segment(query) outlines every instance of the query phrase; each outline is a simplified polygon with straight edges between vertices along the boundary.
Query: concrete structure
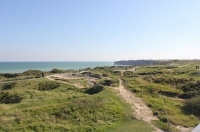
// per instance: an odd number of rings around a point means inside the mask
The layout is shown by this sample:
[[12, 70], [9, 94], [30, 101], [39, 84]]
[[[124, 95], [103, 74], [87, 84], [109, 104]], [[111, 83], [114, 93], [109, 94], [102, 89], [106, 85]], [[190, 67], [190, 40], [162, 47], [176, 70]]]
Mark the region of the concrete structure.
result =
[[198, 126], [194, 128], [191, 132], [200, 132], [200, 123]]

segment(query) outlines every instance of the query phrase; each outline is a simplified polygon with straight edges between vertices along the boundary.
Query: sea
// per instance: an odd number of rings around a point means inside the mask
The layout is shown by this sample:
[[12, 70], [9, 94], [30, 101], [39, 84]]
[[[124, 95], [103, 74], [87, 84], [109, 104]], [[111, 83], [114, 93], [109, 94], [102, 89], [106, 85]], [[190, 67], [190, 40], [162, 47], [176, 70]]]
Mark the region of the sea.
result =
[[50, 71], [55, 68], [65, 70], [73, 69], [75, 70], [87, 68], [94, 68], [98, 66], [113, 66], [114, 64], [114, 62], [0, 62], [0, 73], [20, 73], [29, 70], [37, 70], [46, 71]]

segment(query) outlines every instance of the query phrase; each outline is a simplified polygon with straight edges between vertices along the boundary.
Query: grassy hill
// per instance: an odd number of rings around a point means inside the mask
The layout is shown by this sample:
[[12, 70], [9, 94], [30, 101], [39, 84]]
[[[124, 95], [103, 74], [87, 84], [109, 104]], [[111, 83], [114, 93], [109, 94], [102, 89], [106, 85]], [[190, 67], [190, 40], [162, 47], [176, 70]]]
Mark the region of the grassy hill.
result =
[[[140, 132], [154, 131], [148, 123], [138, 120], [133, 115], [133, 110], [127, 102], [119, 96], [119, 91], [115, 89], [119, 86], [119, 77], [123, 82], [125, 88], [132, 92], [137, 96], [143, 99], [146, 105], [152, 110], [154, 115], [158, 117], [159, 121], [153, 121], [154, 125], [165, 131], [178, 131], [176, 126], [193, 127], [199, 123], [200, 109], [200, 71], [195, 69], [195, 65], [200, 65], [200, 62], [178, 61], [172, 65], [165, 65], [141, 66], [134, 69], [132, 66], [128, 67], [116, 66], [108, 67], [97, 67], [93, 69], [89, 69], [91, 73], [99, 76], [99, 78], [95, 80], [95, 87], [87, 87], [87, 78], [68, 80], [51, 81], [45, 78], [40, 78], [42, 71], [35, 70], [17, 74], [0, 74], [0, 131], [9, 131], [13, 132], [20, 131], [55, 131], [84, 132], [88, 131], [125, 132], [129, 131]], [[55, 74], [62, 72], [68, 73], [74, 71], [64, 71], [55, 69], [50, 72], [46, 72], [45, 75]], [[80, 84], [86, 88], [75, 88], [75, 83]]]
[[[0, 101], [0, 131], [14, 131], [12, 132], [21, 131], [75, 131], [110, 131], [110, 132], [118, 130], [123, 131], [127, 131], [127, 129], [136, 129], [136, 131], [147, 131], [152, 129], [148, 124], [137, 120], [131, 116], [125, 116], [127, 115], [131, 115], [132, 111], [129, 105], [119, 98], [115, 92], [117, 92], [105, 87], [103, 91], [97, 94], [87, 94], [85, 91], [89, 89], [78, 89], [73, 86], [61, 83], [45, 80], [47, 79], [41, 79], [37, 80], [28, 80], [5, 83], [0, 83]], [[145, 127], [140, 128], [141, 124]]]
[[199, 79], [200, 81], [199, 71], [195, 69], [195, 65], [200, 65], [199, 63], [195, 63], [187, 62], [187, 63], [171, 65], [161, 65], [153, 66], [147, 67], [149, 66], [137, 67], [137, 71], [131, 72], [125, 72], [123, 79], [124, 84], [126, 84], [126, 88], [133, 92], [143, 99], [146, 103], [152, 110], [154, 114], [160, 119], [160, 122], [154, 122], [157, 126], [164, 130], [167, 130], [167, 122], [169, 123], [171, 131], [179, 131], [174, 127], [177, 126], [192, 127], [196, 126], [199, 122], [198, 116], [200, 115], [199, 111], [200, 109], [200, 86]]

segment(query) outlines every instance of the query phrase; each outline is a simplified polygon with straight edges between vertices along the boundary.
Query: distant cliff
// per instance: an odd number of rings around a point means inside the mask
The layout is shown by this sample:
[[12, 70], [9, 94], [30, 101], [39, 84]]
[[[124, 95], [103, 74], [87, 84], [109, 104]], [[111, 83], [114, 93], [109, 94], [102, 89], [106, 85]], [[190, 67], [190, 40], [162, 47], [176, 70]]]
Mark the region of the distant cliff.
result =
[[117, 61], [113, 63], [116, 65], [127, 65], [136, 66], [149, 65], [153, 65], [157, 63], [157, 61], [153, 60], [129, 60], [125, 61], [127, 60], [123, 60], [121, 61]]
[[195, 59], [191, 60], [183, 59], [177, 60], [179, 59], [170, 59], [172, 60], [168, 59], [170, 60], [123, 60], [114, 62], [115, 65], [124, 65], [135, 66], [139, 66], [154, 65], [173, 65], [174, 63], [176, 64], [180, 64], [192, 62], [198, 62], [199, 64], [200, 60], [199, 59]]

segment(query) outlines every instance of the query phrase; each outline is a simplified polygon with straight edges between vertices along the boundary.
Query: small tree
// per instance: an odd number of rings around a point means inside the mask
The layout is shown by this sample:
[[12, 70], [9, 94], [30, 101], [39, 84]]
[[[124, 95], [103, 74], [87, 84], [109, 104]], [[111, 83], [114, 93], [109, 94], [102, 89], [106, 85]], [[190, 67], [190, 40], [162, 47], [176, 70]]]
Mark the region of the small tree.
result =
[[199, 116], [200, 116], [200, 97], [196, 97], [198, 98], [193, 98], [187, 101], [186, 102], [184, 108], [184, 109], [187, 113], [192, 114]]
[[55, 68], [51, 70], [51, 73], [63, 73], [63, 70], [62, 70]]

